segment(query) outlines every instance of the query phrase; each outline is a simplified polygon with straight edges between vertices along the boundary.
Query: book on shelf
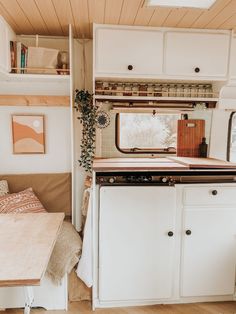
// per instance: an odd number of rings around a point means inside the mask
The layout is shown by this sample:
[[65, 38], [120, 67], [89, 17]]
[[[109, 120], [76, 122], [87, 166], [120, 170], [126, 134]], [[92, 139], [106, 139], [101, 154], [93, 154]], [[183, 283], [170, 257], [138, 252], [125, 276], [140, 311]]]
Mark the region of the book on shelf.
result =
[[25, 73], [24, 67], [25, 68], [27, 67], [27, 63], [28, 47], [18, 41], [10, 41], [10, 51], [11, 69], [11, 73]]

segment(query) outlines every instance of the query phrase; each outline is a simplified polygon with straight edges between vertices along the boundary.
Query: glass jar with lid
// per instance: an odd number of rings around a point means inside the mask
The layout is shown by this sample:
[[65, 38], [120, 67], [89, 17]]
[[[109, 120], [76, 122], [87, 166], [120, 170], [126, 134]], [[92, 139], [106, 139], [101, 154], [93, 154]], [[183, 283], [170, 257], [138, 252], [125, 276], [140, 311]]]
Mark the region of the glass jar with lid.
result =
[[177, 85], [173, 84], [170, 84], [169, 87], [168, 92], [168, 96], [171, 97], [176, 97], [176, 95]]
[[162, 85], [160, 84], [154, 84], [154, 97], [161, 97], [162, 95]]
[[154, 93], [154, 85], [152, 83], [148, 83], [147, 86], [147, 93], [148, 91], [147, 95], [150, 97], [152, 97]]
[[183, 85], [181, 84], [177, 84], [176, 91], [176, 97], [183, 97]]
[[123, 83], [119, 82], [118, 84], [117, 82], [117, 90], [116, 95], [119, 96], [123, 96]]
[[96, 81], [95, 84], [95, 94], [98, 95], [103, 95], [104, 94], [102, 90], [103, 90], [103, 82], [101, 81]]
[[188, 84], [184, 84], [183, 87], [183, 91], [184, 97], [190, 97], [190, 85]]
[[146, 83], [143, 83], [139, 84], [139, 96], [147, 96], [147, 84]]
[[213, 92], [212, 85], [211, 84], [207, 84], [206, 87], [206, 97], [211, 98], [213, 97]]
[[196, 98], [198, 96], [198, 92], [197, 85], [195, 84], [191, 84], [190, 91], [190, 97], [192, 98]]
[[139, 94], [139, 88], [138, 83], [133, 83], [132, 86], [132, 96], [138, 96]]
[[111, 95], [111, 92], [109, 90], [109, 83], [107, 82], [105, 82], [103, 83], [104, 95]]
[[197, 92], [198, 98], [204, 98], [205, 91], [204, 86], [203, 84], [198, 84], [198, 91]]
[[169, 87], [169, 85], [167, 84], [162, 84], [162, 90], [161, 88], [162, 93], [162, 97], [168, 97]]
[[124, 86], [124, 90], [123, 95], [126, 96], [132, 96], [132, 85], [129, 83], [125, 83]]
[[110, 82], [109, 84], [109, 88], [111, 92], [111, 93], [113, 96], [116, 95], [117, 84], [114, 82]]

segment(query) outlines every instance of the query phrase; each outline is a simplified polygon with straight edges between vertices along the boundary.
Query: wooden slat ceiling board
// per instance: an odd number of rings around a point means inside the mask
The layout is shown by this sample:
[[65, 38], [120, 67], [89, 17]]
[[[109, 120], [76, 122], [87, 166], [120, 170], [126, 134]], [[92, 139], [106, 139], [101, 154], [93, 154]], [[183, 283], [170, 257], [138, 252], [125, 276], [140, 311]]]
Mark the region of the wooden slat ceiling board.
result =
[[128, 25], [176, 27], [191, 28], [230, 29], [236, 30], [236, 0], [217, 0], [209, 10], [178, 8], [179, 9], [158, 7], [154, 8], [146, 7], [143, 0], [0, 0], [0, 13], [12, 27], [17, 34], [57, 35], [62, 36], [68, 35], [68, 23], [72, 24], [75, 36], [81, 38], [92, 38], [92, 23], [103, 23], [119, 25]]

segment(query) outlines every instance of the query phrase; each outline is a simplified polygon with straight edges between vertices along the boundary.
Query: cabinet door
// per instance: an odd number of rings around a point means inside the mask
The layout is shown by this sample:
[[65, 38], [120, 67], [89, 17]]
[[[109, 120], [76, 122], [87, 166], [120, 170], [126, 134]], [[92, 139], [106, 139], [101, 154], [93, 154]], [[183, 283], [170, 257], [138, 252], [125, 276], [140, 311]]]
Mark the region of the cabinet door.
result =
[[0, 16], [0, 71], [2, 71], [6, 72], [9, 68], [8, 59], [9, 61], [8, 56], [10, 53], [9, 48], [10, 50], [8, 36], [8, 30], [5, 22]]
[[[236, 208], [213, 208], [199, 208], [193, 209], [189, 208], [185, 209], [185, 217], [183, 235], [182, 270], [182, 281], [181, 296], [200, 296], [223, 295], [231, 295], [234, 293], [235, 279], [235, 263], [236, 243], [235, 239], [236, 231]], [[191, 234], [187, 235], [186, 231], [191, 230]]]
[[214, 33], [180, 32], [167, 32], [165, 39], [165, 70], [165, 74], [178, 76], [201, 77], [226, 77], [228, 66], [228, 60], [229, 44], [230, 38], [229, 34], [220, 33], [218, 34]]
[[174, 232], [175, 210], [175, 187], [141, 187], [124, 186], [122, 187], [101, 187], [100, 200], [99, 248], [99, 297], [100, 301], [123, 300], [136, 300], [170, 298], [172, 294], [173, 258], [175, 236], [168, 236], [169, 230]]
[[163, 51], [163, 36], [162, 32], [157, 31], [122, 29], [115, 29], [98, 28], [95, 33], [95, 75], [104, 74], [108, 74], [113, 76], [118, 75], [132, 76], [141, 75], [154, 75], [162, 73]]

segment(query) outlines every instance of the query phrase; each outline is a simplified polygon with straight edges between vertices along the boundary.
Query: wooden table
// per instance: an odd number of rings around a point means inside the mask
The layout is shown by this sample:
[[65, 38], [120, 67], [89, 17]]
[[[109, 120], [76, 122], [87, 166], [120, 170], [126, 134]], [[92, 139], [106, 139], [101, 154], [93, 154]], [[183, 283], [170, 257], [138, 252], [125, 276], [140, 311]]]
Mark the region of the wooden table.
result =
[[44, 275], [54, 246], [64, 218], [64, 213], [44, 213], [32, 214], [0, 214], [0, 287], [23, 286], [25, 287], [26, 300], [25, 313], [29, 313], [33, 300], [33, 293], [32, 286], [39, 285]]

